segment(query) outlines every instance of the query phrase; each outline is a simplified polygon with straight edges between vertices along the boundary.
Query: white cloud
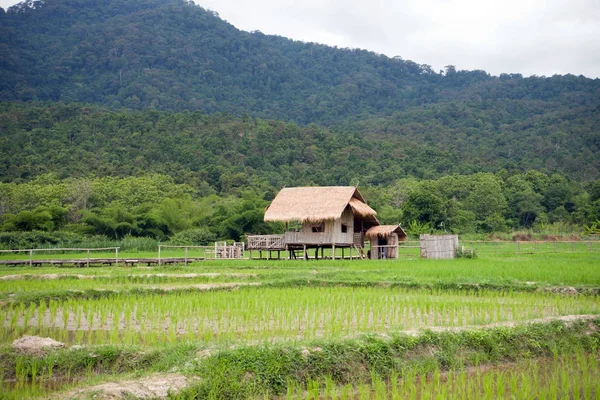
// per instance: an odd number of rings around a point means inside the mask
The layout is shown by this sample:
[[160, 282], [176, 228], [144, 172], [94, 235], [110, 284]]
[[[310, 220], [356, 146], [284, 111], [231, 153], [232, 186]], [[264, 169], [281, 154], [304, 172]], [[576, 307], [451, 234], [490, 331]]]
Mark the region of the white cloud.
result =
[[260, 30], [264, 33], [277, 34], [299, 40], [314, 41], [342, 47], [358, 47], [431, 65], [437, 70], [448, 64], [456, 65], [460, 69], [483, 69], [491, 73], [518, 72], [526, 75], [581, 74], [591, 77], [600, 77], [600, 8], [595, 0], [403, 0], [307, 0], [300, 2], [293, 0], [258, 0], [251, 2], [236, 0], [195, 0], [199, 5], [219, 12], [221, 16], [239, 28], [246, 30]]

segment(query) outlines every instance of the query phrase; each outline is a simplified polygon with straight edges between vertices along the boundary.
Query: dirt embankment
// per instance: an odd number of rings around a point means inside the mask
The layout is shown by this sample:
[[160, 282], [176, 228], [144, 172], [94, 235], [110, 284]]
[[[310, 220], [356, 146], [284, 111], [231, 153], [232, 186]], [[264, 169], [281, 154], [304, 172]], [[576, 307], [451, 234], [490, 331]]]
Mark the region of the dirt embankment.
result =
[[[135, 274], [125, 275], [124, 277], [129, 279], [140, 278], [169, 278], [178, 279], [211, 278], [217, 278], [221, 277], [226, 278], [256, 278], [258, 274], [234, 273], [196, 273], [176, 274], [158, 273], [156, 274]], [[102, 275], [67, 274], [66, 274], [15, 274], [11, 275], [0, 276], [0, 280], [8, 281], [17, 280], [46, 280], [69, 279], [78, 279], [82, 280], [87, 279], [114, 278], [121, 278], [120, 276]]]
[[24, 336], [20, 338], [13, 341], [12, 345], [17, 351], [25, 354], [43, 357], [49, 351], [65, 347], [65, 344], [48, 337], [44, 338], [37, 336]]
[[190, 383], [190, 379], [180, 374], [153, 374], [148, 376], [137, 379], [109, 382], [88, 387], [76, 389], [70, 391], [57, 394], [55, 399], [127, 399], [131, 398], [140, 399], [159, 399], [166, 398], [170, 394], [174, 394], [186, 387]]

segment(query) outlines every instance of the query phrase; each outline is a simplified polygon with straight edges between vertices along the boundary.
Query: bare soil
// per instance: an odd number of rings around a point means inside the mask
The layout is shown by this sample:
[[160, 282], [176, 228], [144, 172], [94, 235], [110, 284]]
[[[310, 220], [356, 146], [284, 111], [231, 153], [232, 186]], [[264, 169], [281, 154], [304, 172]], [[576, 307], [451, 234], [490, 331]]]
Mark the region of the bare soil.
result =
[[30, 355], [40, 356], [44, 356], [47, 351], [51, 350], [65, 347], [65, 344], [48, 337], [44, 338], [37, 336], [24, 336], [20, 338], [13, 341], [12, 346], [18, 351]]
[[89, 387], [76, 389], [66, 392], [58, 394], [55, 398], [82, 399], [94, 398], [95, 399], [121, 399], [133, 397], [143, 399], [161, 399], [166, 398], [170, 394], [174, 394], [187, 386], [189, 380], [185, 376], [178, 374], [153, 374], [138, 379], [109, 382]]
[[[447, 331], [456, 332], [485, 328], [506, 327], [514, 327], [519, 325], [539, 323], [545, 323], [553, 321], [560, 321], [570, 323], [582, 320], [589, 320], [599, 318], [599, 315], [566, 315], [568, 316], [548, 317], [540, 318], [523, 321], [507, 321], [482, 325], [473, 325], [457, 327], [429, 327], [426, 329], [436, 332], [449, 332]], [[421, 330], [407, 330], [400, 332], [410, 335], [417, 336], [421, 334]]]
[[[197, 273], [175, 274], [160, 273], [156, 274], [133, 274], [124, 276], [127, 278], [136, 278], [140, 277], [145, 278], [161, 277], [170, 278], [183, 278], [190, 279], [203, 277], [214, 278], [222, 277], [249, 278], [256, 278], [258, 274], [238, 273]], [[74, 279], [86, 279], [109, 278], [114, 277], [110, 275], [94, 275], [72, 274], [42, 274], [38, 275], [32, 274], [15, 274], [11, 275], [0, 276], [0, 280], [10, 281], [15, 280], [27, 280], [31, 279], [48, 280], [53, 280], [69, 278]]]

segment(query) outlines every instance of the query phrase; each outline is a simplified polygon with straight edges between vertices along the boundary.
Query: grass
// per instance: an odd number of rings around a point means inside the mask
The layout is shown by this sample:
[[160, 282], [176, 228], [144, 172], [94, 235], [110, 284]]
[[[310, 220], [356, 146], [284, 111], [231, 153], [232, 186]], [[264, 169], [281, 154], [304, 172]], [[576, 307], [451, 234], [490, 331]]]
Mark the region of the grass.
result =
[[447, 372], [458, 376], [468, 368], [543, 359], [566, 360], [586, 378], [579, 387], [587, 391], [585, 382], [593, 382], [598, 373], [596, 360], [600, 355], [599, 319], [591, 322], [579, 322], [568, 325], [558, 322], [453, 333], [438, 333], [427, 331], [418, 336], [393, 334], [388, 337], [366, 335], [353, 339], [323, 339], [302, 344], [273, 344], [254, 346], [239, 346], [219, 351], [208, 351], [200, 344], [180, 343], [152, 348], [133, 346], [111, 345], [53, 351], [44, 357], [28, 356], [17, 353], [9, 347], [0, 347], [0, 365], [5, 378], [15, 383], [1, 388], [7, 393], [31, 393], [33, 381], [41, 390], [48, 380], [59, 381], [66, 385], [89, 380], [101, 374], [116, 376], [123, 374], [159, 372], [176, 372], [204, 378], [180, 394], [178, 398], [212, 398], [223, 399], [295, 395], [312, 390], [322, 394], [321, 390], [328, 387], [331, 392], [350, 384], [366, 393], [379, 390], [372, 386], [393, 385], [390, 376], [419, 383], [421, 379], [430, 379]]
[[429, 284], [439, 282], [454, 284], [467, 283], [509, 285], [525, 285], [529, 282], [538, 285], [600, 286], [600, 253], [565, 253], [561, 254], [541, 254], [513, 257], [487, 255], [474, 259], [436, 260], [406, 259], [383, 261], [359, 260], [282, 261], [250, 260], [210, 260], [198, 262], [188, 267], [179, 266], [157, 267], [150, 270], [143, 268], [109, 267], [85, 268], [27, 267], [0, 267], [0, 275], [23, 274], [63, 273], [108, 275], [160, 273], [245, 272], [259, 274], [263, 280], [275, 281], [310, 280], [321, 280], [335, 282], [403, 282], [419, 284]]
[[94, 344], [119, 343], [153, 345], [182, 340], [224, 344], [287, 341], [302, 341], [326, 337], [346, 337], [364, 333], [386, 333], [399, 330], [416, 330], [435, 327], [455, 328], [578, 314], [600, 314], [600, 303], [597, 296], [565, 296], [557, 293], [539, 292], [462, 291], [368, 287], [364, 288], [325, 287], [271, 288], [250, 287], [233, 291], [213, 291], [207, 292], [179, 291], [171, 293], [118, 293], [89, 299], [71, 298], [56, 301], [16, 305], [3, 308], [0, 312], [0, 319], [5, 327], [0, 337], [1, 341], [11, 341], [25, 334], [36, 335], [49, 335], [64, 342]]
[[[181, 394], [182, 398], [308, 397], [341, 398], [345, 390], [351, 398], [381, 398], [379, 394], [412, 398], [413, 388], [417, 397], [453, 395], [467, 381], [477, 382], [463, 390], [473, 398], [484, 398], [497, 389], [511, 394], [511, 381], [532, 388], [534, 377], [560, 383], [562, 376], [550, 368], [556, 360], [571, 364], [573, 376], [581, 376], [580, 393], [599, 393], [589, 383], [600, 344], [598, 321], [568, 325], [561, 322], [480, 330], [475, 328], [494, 324], [514, 324], [537, 318], [584, 314], [600, 315], [600, 253], [583, 251], [570, 253], [509, 254], [482, 252], [474, 259], [439, 260], [403, 259], [396, 261], [340, 260], [301, 261], [207, 260], [189, 266], [66, 268], [49, 267], [0, 267], [0, 276], [18, 275], [0, 283], [0, 369], [6, 382], [0, 390], [0, 398], [34, 397], [55, 392], [68, 385], [85, 385], [101, 377], [173, 371], [205, 378]], [[81, 344], [92, 347], [75, 350], [60, 350], [45, 357], [26, 356], [11, 349], [11, 341], [25, 334], [47, 335], [70, 345]], [[500, 373], [470, 371], [468, 367], [516, 361], [521, 358], [547, 360], [548, 371], [539, 374], [520, 363], [525, 380]], [[261, 283], [256, 287], [201, 292], [188, 286], [228, 282]], [[424, 382], [435, 381], [436, 374], [451, 374], [430, 392]], [[83, 279], [80, 275], [92, 275], [95, 279]], [[443, 389], [443, 381], [454, 382]], [[408, 392], [401, 386], [410, 382]]]
[[324, 383], [317, 381], [309, 381], [305, 387], [291, 386], [284, 397], [288, 399], [330, 399], [334, 400], [355, 399], [385, 400], [390, 399], [445, 399], [449, 398], [462, 400], [471, 399], [501, 399], [505, 398], [524, 399], [547, 399], [570, 398], [590, 400], [597, 399], [600, 394], [600, 361], [597, 354], [588, 354], [578, 349], [574, 355], [522, 360], [507, 366], [497, 366], [470, 369], [464, 368], [447, 371], [436, 369], [427, 373], [409, 372], [400, 377], [400, 373], [394, 372], [384, 378], [373, 372], [370, 382], [358, 385], [349, 384], [338, 388], [331, 379], [326, 379]]

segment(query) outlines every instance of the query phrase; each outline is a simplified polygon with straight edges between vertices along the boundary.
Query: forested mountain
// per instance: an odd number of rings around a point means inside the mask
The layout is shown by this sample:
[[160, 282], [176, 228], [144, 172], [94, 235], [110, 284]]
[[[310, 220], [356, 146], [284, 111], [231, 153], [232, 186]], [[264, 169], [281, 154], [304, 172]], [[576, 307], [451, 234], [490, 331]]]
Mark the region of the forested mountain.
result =
[[211, 12], [184, 0], [29, 0], [0, 13], [0, 100], [33, 100], [96, 103], [113, 108], [187, 110], [201, 110], [208, 113], [224, 112], [291, 121], [304, 124], [313, 122], [331, 124], [348, 119], [362, 119], [366, 116], [384, 116], [428, 104], [451, 103], [463, 108], [477, 107], [480, 102], [504, 102], [502, 115], [495, 116], [497, 134], [501, 125], [517, 119], [531, 107], [552, 112], [558, 107], [569, 110], [574, 118], [585, 118], [591, 111], [597, 114], [600, 101], [600, 80], [574, 76], [536, 77], [524, 78], [518, 74], [505, 74], [495, 78], [482, 71], [461, 71], [449, 65], [444, 73], [434, 72], [430, 66], [357, 49], [339, 49], [317, 44], [297, 42], [280, 37], [240, 31]]
[[497, 135], [494, 129], [495, 117], [504, 113], [503, 104], [493, 103], [471, 108], [458, 108], [453, 104], [426, 106], [388, 118], [349, 123], [344, 127], [326, 128], [313, 124], [307, 126], [245, 116], [240, 119], [224, 113], [207, 114], [197, 111], [176, 113], [168, 111], [108, 111], [95, 106], [53, 103], [46, 105], [4, 102], [0, 106], [0, 181], [25, 182], [45, 173], [54, 173], [60, 178], [96, 176], [128, 177], [152, 172], [172, 175], [176, 180], [199, 188], [206, 185], [220, 193], [228, 193], [248, 186], [277, 188], [302, 185], [342, 185], [355, 184], [387, 186], [402, 178], [411, 177], [432, 179], [446, 175], [505, 171], [511, 175], [533, 168], [548, 173], [559, 172], [573, 179], [586, 181], [598, 178], [600, 163], [598, 152], [600, 126], [597, 116], [589, 115], [587, 119], [571, 118], [578, 111], [562, 110], [540, 115], [536, 109], [523, 109], [523, 118], [501, 124]]
[[269, 233], [282, 227], [262, 223], [263, 208], [281, 187], [304, 185], [359, 185], [385, 224], [403, 222], [413, 234], [442, 228], [457, 233], [490, 233], [525, 228], [567, 230], [600, 225], [600, 80], [574, 76], [530, 77], [507, 73], [495, 78], [482, 71], [462, 71], [450, 66], [438, 73], [427, 66], [362, 50], [342, 49], [238, 30], [213, 13], [184, 0], [42, 0], [24, 2], [0, 12], [0, 232], [0, 246], [19, 247], [42, 243], [74, 243], [89, 234], [121, 239], [130, 235], [193, 243], [242, 238], [245, 233]]

